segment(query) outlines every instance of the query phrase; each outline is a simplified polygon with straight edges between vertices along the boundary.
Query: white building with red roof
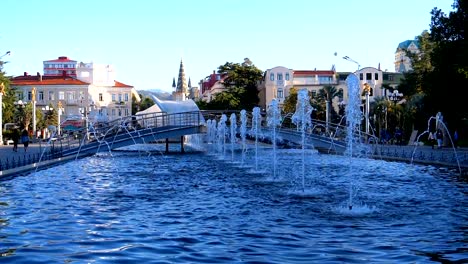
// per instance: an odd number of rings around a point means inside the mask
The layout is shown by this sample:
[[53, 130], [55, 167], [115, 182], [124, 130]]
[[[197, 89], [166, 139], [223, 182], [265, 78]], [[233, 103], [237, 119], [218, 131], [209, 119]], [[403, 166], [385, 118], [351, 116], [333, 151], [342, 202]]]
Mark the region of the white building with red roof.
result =
[[43, 70], [44, 76], [59, 76], [66, 75], [74, 77], [78, 76], [76, 74], [77, 61], [69, 59], [68, 57], [64, 56], [59, 56], [58, 59], [43, 61]]
[[22, 100], [24, 104], [32, 101], [32, 90], [36, 87], [36, 108], [41, 109], [47, 106], [51, 106], [57, 110], [60, 103], [63, 109], [62, 116], [62, 120], [72, 120], [83, 119], [87, 116], [91, 122], [104, 121], [109, 121], [132, 115], [132, 95], [136, 97], [137, 102], [141, 100], [134, 87], [115, 80], [115, 71], [111, 65], [103, 65], [91, 63], [80, 63], [75, 65], [71, 75], [66, 71], [62, 71], [61, 75], [55, 75], [49, 72], [49, 75], [42, 75], [38, 73], [35, 75], [29, 75], [25, 72], [22, 76], [13, 77], [10, 85], [16, 89], [17, 100]]

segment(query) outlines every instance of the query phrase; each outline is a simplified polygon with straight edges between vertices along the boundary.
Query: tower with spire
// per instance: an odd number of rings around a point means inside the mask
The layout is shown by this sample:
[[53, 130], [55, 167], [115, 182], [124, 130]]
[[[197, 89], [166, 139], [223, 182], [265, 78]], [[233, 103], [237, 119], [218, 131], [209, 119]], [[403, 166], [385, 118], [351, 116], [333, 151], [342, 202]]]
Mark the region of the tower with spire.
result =
[[[183, 101], [187, 99], [188, 93], [188, 86], [186, 81], [184, 68], [182, 59], [181, 59], [177, 84], [173, 93], [173, 98], [177, 101]], [[173, 82], [173, 88], [174, 86], [174, 80]]]

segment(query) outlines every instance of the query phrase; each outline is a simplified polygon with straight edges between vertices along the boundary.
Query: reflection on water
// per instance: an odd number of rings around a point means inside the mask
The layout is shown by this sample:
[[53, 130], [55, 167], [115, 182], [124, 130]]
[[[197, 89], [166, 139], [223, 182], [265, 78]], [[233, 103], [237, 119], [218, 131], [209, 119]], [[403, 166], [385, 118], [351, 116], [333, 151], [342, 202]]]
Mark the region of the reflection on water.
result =
[[[467, 261], [468, 199], [466, 182], [460, 182], [448, 172], [443, 173], [435, 168], [363, 159], [353, 159], [354, 173], [359, 173], [358, 194], [355, 198], [356, 210], [347, 210], [349, 171], [344, 165], [348, 162], [345, 157], [308, 153], [305, 166], [308, 174], [303, 193], [297, 191], [303, 177], [297, 173], [302, 163], [301, 150], [278, 150], [277, 176], [272, 180], [272, 164], [269, 150], [260, 150], [260, 164], [266, 164], [265, 173], [251, 173], [252, 167], [240, 167], [229, 159], [225, 161], [199, 153], [162, 155], [158, 152], [122, 152], [98, 155], [0, 182], [0, 262], [78, 262], [113, 263], [119, 261], [150, 263], [197, 262], [201, 263], [212, 262], [315, 263], [382, 262], [386, 263]], [[255, 164], [253, 153], [247, 153], [245, 164]]]

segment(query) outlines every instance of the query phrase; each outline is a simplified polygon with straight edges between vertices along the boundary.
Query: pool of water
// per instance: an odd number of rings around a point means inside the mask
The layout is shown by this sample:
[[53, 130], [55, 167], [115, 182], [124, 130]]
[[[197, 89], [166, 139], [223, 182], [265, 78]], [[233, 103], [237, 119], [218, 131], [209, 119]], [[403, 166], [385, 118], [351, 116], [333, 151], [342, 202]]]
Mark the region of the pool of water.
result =
[[[257, 158], [262, 171], [253, 170], [254, 156], [251, 150], [241, 165], [239, 152], [232, 163], [229, 151], [225, 159], [197, 152], [181, 154], [163, 155], [159, 153], [118, 152], [101, 154], [6, 180], [0, 181], [0, 262], [45, 263], [57, 262], [92, 263], [137, 262], [144, 263], [393, 263], [468, 262], [468, 184], [451, 173], [436, 168], [365, 159], [351, 159], [341, 156], [321, 155], [312, 151], [306, 152], [305, 175], [302, 175], [302, 152], [298, 150], [277, 150], [277, 177], [272, 177], [272, 151], [260, 148]], [[348, 209], [350, 185], [353, 190], [353, 210]]]

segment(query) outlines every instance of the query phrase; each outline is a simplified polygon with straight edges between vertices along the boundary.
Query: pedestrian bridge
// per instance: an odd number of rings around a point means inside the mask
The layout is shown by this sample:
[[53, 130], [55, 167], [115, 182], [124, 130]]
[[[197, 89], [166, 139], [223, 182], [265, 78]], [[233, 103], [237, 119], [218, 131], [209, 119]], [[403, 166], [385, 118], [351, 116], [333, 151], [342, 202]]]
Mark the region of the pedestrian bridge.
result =
[[[198, 134], [206, 134], [207, 130], [204, 117], [211, 118], [199, 110], [172, 114], [160, 112], [130, 116], [109, 122], [101, 122], [97, 124], [90, 124], [88, 128], [58, 137], [50, 142], [51, 151], [56, 153], [60, 158], [72, 155], [81, 156], [91, 155], [100, 152], [106, 152], [130, 145], [160, 142], [165, 142], [167, 151], [169, 142], [177, 142], [181, 144], [181, 148], [183, 152], [183, 136]], [[322, 122], [314, 121], [315, 125], [305, 133], [305, 146], [329, 153], [342, 153], [346, 147], [344, 140], [344, 127], [329, 124], [328, 129]], [[298, 146], [302, 144], [302, 133], [294, 127], [276, 127], [276, 136], [278, 140]], [[264, 142], [272, 143], [272, 128], [263, 126], [258, 136]], [[239, 137], [240, 120], [237, 126], [237, 136]], [[247, 125], [249, 132], [251, 125], [251, 119]]]

